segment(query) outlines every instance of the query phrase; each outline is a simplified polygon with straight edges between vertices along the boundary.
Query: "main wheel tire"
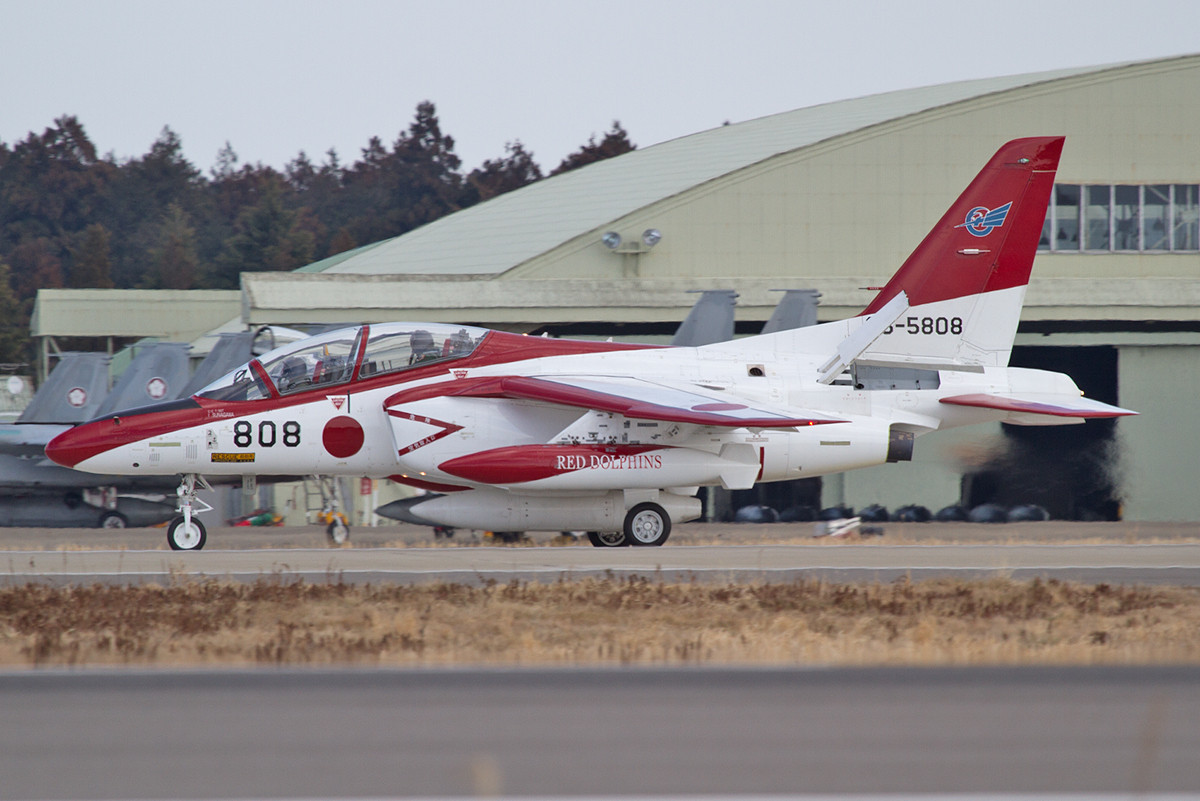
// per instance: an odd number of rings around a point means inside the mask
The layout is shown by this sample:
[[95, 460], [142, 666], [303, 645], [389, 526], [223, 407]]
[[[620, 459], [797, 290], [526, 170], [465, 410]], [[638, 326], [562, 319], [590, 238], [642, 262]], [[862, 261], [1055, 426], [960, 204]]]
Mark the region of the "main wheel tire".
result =
[[594, 547], [619, 547], [629, 545], [628, 539], [623, 531], [612, 531], [600, 532], [590, 531], [586, 533], [589, 540]]
[[668, 539], [671, 529], [671, 520], [664, 508], [654, 502], [646, 502], [636, 505], [627, 512], [624, 524], [624, 535], [632, 546], [660, 546]]
[[326, 530], [327, 535], [332, 545], [339, 546], [347, 542], [349, 538], [350, 530], [348, 525], [340, 519], [335, 518], [328, 526]]
[[196, 517], [192, 517], [190, 527], [186, 526], [184, 516], [175, 517], [167, 526], [167, 539], [172, 550], [199, 550], [204, 547], [206, 540], [206, 530], [203, 524]]
[[98, 524], [100, 528], [111, 529], [122, 529], [128, 527], [128, 521], [125, 516], [117, 512], [110, 511], [104, 513], [100, 518]]

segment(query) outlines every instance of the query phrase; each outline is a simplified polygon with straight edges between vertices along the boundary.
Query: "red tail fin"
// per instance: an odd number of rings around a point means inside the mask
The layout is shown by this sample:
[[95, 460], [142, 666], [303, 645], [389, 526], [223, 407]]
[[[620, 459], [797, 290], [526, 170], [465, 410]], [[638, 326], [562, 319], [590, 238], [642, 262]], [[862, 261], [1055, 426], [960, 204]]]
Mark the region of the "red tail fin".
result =
[[1064, 137], [1042, 137], [1013, 140], [1001, 147], [862, 314], [875, 313], [902, 290], [907, 293], [910, 307], [986, 292], [1027, 285], [1064, 141]]

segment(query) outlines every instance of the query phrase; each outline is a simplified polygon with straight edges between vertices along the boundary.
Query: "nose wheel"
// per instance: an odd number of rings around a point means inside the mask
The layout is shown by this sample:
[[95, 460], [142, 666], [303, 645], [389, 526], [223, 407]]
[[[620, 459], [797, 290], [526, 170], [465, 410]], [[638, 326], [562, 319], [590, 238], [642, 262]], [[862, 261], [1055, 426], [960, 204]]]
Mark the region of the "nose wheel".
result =
[[169, 523], [167, 529], [167, 541], [172, 550], [201, 550], [206, 542], [206, 528], [195, 515], [201, 512], [211, 510], [212, 506], [197, 497], [198, 488], [212, 490], [211, 485], [199, 474], [185, 474], [177, 491], [178, 502], [177, 509], [181, 514]]
[[173, 519], [168, 525], [167, 532], [168, 543], [172, 550], [197, 550], [202, 549], [206, 541], [206, 529], [199, 519], [195, 518], [189, 521], [182, 515]]

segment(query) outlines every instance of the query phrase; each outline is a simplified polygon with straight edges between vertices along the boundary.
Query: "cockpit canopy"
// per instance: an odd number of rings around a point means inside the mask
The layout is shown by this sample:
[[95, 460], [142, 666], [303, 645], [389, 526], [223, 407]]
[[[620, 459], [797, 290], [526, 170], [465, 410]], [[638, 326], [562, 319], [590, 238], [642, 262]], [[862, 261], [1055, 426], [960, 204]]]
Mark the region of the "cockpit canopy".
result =
[[402, 371], [436, 362], [454, 360], [470, 354], [488, 331], [480, 328], [432, 323], [424, 324], [387, 323], [340, 329], [285, 345], [251, 361], [199, 391], [196, 395], [214, 400], [234, 401], [253, 400], [296, 393], [316, 388], [324, 389], [357, 380]]

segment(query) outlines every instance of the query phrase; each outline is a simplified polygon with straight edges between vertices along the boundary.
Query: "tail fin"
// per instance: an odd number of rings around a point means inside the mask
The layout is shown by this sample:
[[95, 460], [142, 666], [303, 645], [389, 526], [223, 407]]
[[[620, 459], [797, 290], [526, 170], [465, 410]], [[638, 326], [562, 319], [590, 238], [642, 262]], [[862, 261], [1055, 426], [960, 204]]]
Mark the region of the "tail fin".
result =
[[187, 382], [189, 374], [188, 353], [190, 346], [186, 343], [156, 342], [141, 350], [130, 363], [96, 413], [97, 418], [116, 412], [148, 405], [174, 398]]
[[16, 422], [24, 424], [76, 424], [91, 419], [99, 408], [108, 390], [109, 365], [112, 357], [102, 353], [83, 353], [71, 352], [64, 355]]
[[738, 294], [732, 289], [704, 291], [677, 330], [671, 342], [671, 346], [681, 346], [694, 347], [733, 339], [735, 327], [735, 310]]
[[888, 366], [967, 369], [1007, 365], [1064, 141], [1063, 137], [1014, 139], [1001, 147], [861, 315], [874, 315], [903, 293], [909, 305], [857, 359], [858, 363]]

